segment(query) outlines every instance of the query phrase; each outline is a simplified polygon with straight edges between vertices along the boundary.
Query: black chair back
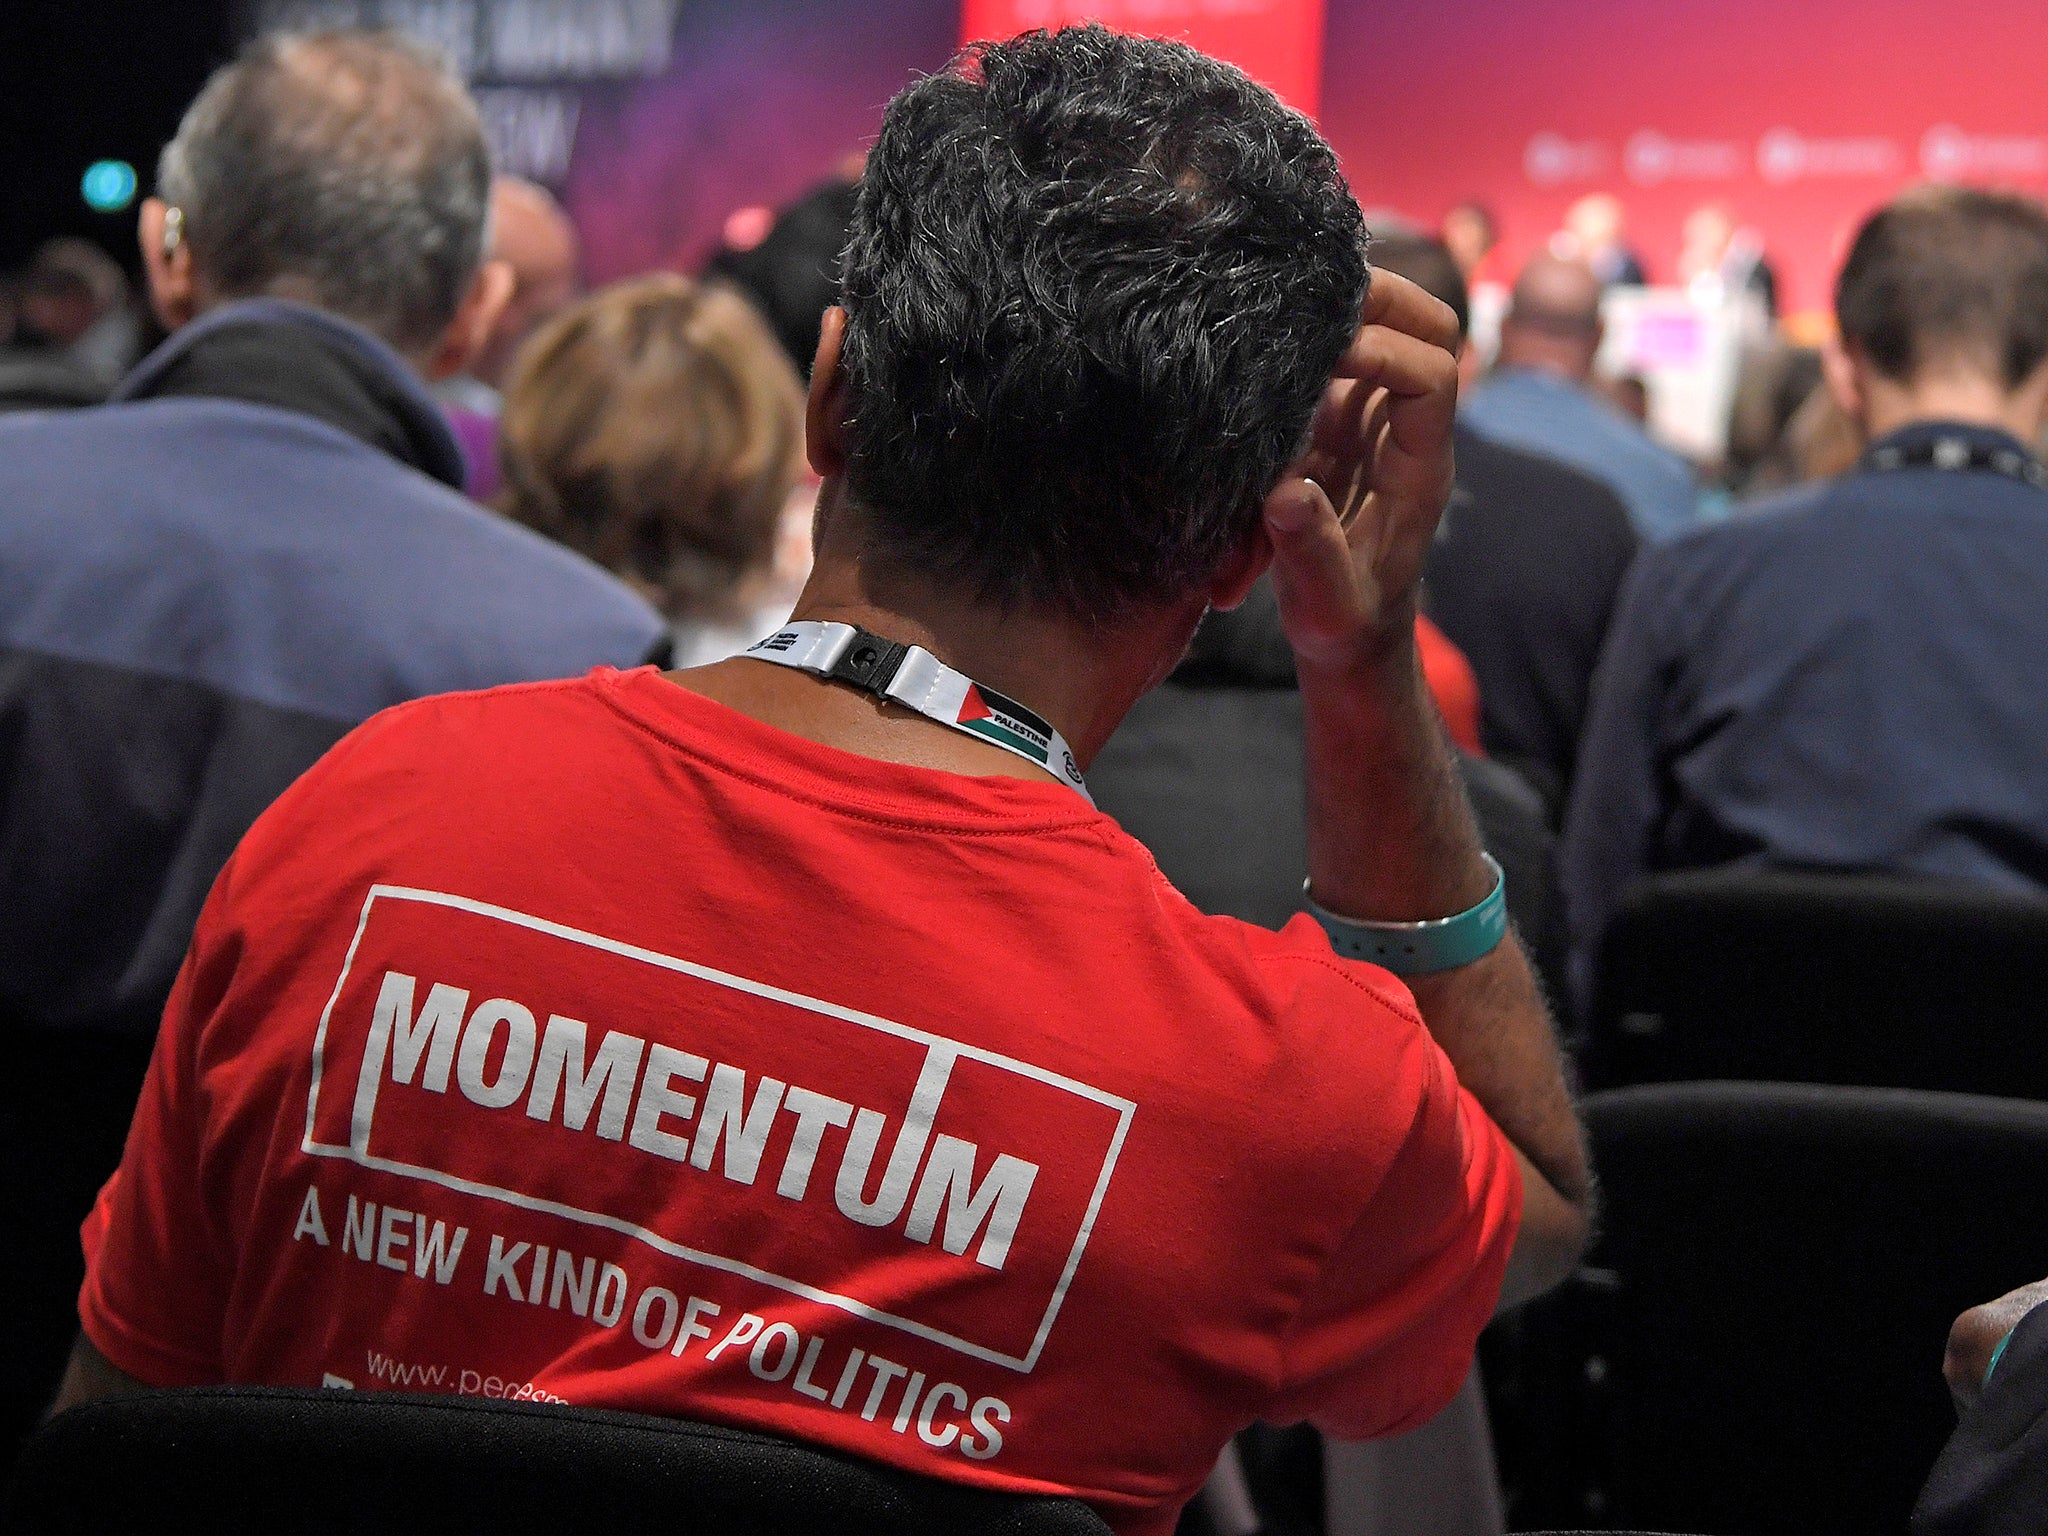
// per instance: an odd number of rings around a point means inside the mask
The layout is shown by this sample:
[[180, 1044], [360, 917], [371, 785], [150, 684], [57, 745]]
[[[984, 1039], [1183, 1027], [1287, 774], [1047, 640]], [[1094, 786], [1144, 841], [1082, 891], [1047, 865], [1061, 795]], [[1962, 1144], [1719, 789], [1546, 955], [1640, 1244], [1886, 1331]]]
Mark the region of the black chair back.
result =
[[153, 1043], [147, 1036], [29, 1030], [0, 1017], [0, 1316], [8, 1321], [0, 1330], [0, 1479], [51, 1400], [77, 1332], [76, 1302], [84, 1270], [78, 1230], [101, 1186], [117, 1165]]
[[1661, 876], [1638, 885], [1623, 905], [1602, 943], [1584, 1067], [1590, 1087], [1714, 1079], [1839, 1083], [2048, 1099], [2048, 901], [1950, 883], [1893, 877], [1723, 869]]
[[2036, 1218], [2048, 1183], [2048, 1105], [1955, 1095], [1782, 1084], [1695, 1083], [1594, 1093], [1583, 1104], [1606, 1200], [1602, 1235], [1581, 1277], [1497, 1325], [1486, 1340], [1486, 1374], [1495, 1391], [1497, 1443], [1514, 1526], [1617, 1524], [1748, 1536], [1902, 1536], [1917, 1493], [1956, 1421], [1940, 1371], [1947, 1331], [1956, 1313], [2048, 1272], [2048, 1243]]
[[1076, 1500], [1019, 1496], [938, 1481], [777, 1438], [714, 1426], [603, 1411], [447, 1397], [264, 1388], [196, 1388], [93, 1402], [56, 1417], [31, 1438], [20, 1459], [0, 1527], [17, 1536], [74, 1536], [124, 1530], [202, 1530], [222, 1536], [360, 1536], [381, 1532], [447, 1536], [584, 1531], [727, 1536], [1109, 1536], [1101, 1519]]

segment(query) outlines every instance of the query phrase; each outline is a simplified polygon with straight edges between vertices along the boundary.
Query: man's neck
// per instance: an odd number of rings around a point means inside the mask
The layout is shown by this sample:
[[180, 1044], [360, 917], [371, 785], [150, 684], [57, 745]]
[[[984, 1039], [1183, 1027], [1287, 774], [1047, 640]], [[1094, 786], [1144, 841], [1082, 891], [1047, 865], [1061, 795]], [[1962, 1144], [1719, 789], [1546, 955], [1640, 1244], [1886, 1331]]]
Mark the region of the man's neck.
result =
[[1944, 373], [1903, 383], [1879, 378], [1866, 381], [1863, 424], [1867, 440], [1875, 441], [1908, 426], [1923, 423], [1952, 423], [1985, 427], [2003, 431], [2031, 446], [2041, 426], [2042, 403], [2039, 389], [2026, 387], [2010, 393], [1995, 379], [1976, 374]]
[[[907, 582], [874, 578], [856, 563], [822, 560], [793, 611], [792, 619], [851, 624], [893, 641], [920, 646], [949, 666], [1041, 715], [1062, 734], [1084, 770], [1140, 695], [1157, 682], [1182, 654], [1201, 611], [1198, 606], [1152, 614], [1109, 630], [1042, 613], [1006, 611], [975, 602], [951, 600]], [[1008, 752], [835, 682], [742, 658], [674, 675], [679, 684], [782, 730], [864, 756], [963, 773], [1056, 782], [1053, 775]]]

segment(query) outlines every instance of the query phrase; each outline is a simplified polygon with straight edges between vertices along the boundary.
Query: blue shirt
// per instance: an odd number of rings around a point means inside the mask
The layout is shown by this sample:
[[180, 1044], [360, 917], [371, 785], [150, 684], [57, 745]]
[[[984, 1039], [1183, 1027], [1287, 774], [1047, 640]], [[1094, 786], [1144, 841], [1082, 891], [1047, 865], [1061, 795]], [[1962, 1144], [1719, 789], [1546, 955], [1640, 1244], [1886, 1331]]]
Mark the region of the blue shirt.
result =
[[1548, 456], [1576, 468], [1608, 485], [1627, 507], [1637, 531], [1647, 542], [1666, 540], [1697, 525], [1702, 517], [1694, 471], [1683, 457], [1654, 441], [1640, 426], [1581, 387], [1556, 375], [1531, 369], [1511, 368], [1496, 371], [1467, 399], [1460, 416], [1474, 431], [1496, 442]]
[[[1868, 454], [1856, 471], [1779, 497], [1752, 514], [1643, 553], [1629, 577], [1598, 673], [1560, 855], [1577, 991], [1587, 1000], [1593, 947], [1629, 882], [1645, 872], [1727, 863], [1927, 874], [2022, 891], [2048, 889], [2048, 493], [1987, 469], [1948, 471], [1928, 466], [1876, 471]], [[1931, 423], [1910, 426], [1872, 446], [1907, 451], [1950, 437], [1987, 452], [2025, 450], [1997, 430]]]
[[224, 307], [182, 330], [131, 375], [113, 405], [0, 421], [0, 912], [0, 1011], [10, 1024], [144, 1033], [153, 1030], [209, 886], [254, 817], [347, 731], [382, 708], [427, 694], [578, 675], [598, 665], [633, 667], [665, 641], [663, 618], [605, 571], [460, 495], [461, 458], [434, 404], [397, 356], [361, 328], [303, 306], [258, 299]]

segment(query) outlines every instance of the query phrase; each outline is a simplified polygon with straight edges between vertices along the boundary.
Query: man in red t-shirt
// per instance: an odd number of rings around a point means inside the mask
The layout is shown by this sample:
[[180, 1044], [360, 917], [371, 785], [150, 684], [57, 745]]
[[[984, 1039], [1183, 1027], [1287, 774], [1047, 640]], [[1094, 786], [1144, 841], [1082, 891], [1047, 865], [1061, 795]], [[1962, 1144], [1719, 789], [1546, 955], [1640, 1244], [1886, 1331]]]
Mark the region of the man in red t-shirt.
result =
[[[839, 309], [827, 314], [810, 404], [810, 455], [823, 478], [816, 571], [791, 625], [745, 657], [669, 677], [649, 670], [428, 700], [379, 715], [326, 756], [250, 833], [214, 889], [169, 1010], [124, 1162], [87, 1225], [81, 1338], [60, 1402], [148, 1383], [265, 1382], [424, 1390], [643, 1410], [773, 1431], [963, 1483], [1079, 1494], [1123, 1532], [1164, 1533], [1231, 1433], [1261, 1416], [1370, 1437], [1422, 1423], [1454, 1393], [1487, 1317], [1566, 1274], [1584, 1240], [1589, 1177], [1546, 1015], [1499, 905], [1415, 658], [1415, 578], [1451, 481], [1455, 321], [1416, 287], [1366, 269], [1359, 211], [1314, 129], [1236, 72], [1181, 47], [1080, 28], [992, 48], [898, 97], [867, 165]], [[1173, 667], [1206, 607], [1234, 602], [1270, 564], [1305, 698], [1311, 886], [1326, 915], [1272, 932], [1196, 913], [1086, 795], [1083, 769], [1136, 697]]]

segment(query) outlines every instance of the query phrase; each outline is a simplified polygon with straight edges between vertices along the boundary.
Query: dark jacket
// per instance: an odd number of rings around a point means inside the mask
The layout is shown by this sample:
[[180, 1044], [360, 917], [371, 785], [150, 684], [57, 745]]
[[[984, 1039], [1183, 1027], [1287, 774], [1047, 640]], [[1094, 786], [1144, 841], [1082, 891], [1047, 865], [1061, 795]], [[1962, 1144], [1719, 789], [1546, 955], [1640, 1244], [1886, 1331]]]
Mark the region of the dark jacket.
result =
[[1626, 507], [1604, 484], [1562, 463], [1490, 441], [1462, 426], [1456, 429], [1457, 490], [1443, 518], [1426, 566], [1426, 603], [1431, 618], [1466, 655], [1480, 686], [1482, 740], [1489, 757], [1514, 767], [1543, 795], [1557, 821], [1573, 775], [1594, 672], [1619, 591], [1639, 544]]
[[[1987, 428], [1929, 423], [1906, 427], [1874, 445], [1855, 471], [1768, 502], [1752, 514], [1644, 552], [1628, 579], [1598, 674], [1560, 854], [1580, 997], [1590, 995], [1595, 944], [1630, 882], [1646, 872], [1724, 864], [1917, 874], [1964, 880], [2024, 894], [2048, 889], [2048, 489], [2048, 477], [2016, 439]], [[1938, 446], [1963, 467], [1947, 469], [1930, 462]]]
[[[1242, 608], [1206, 620], [1187, 659], [1166, 683], [1141, 699], [1088, 770], [1088, 784], [1099, 805], [1150, 850], [1169, 881], [1200, 909], [1277, 929], [1302, 909], [1307, 868], [1302, 700], [1269, 582], [1260, 582]], [[1461, 756], [1461, 768], [1485, 845], [1504, 867], [1508, 910], [1541, 968], [1556, 961], [1555, 942], [1560, 936], [1550, 865], [1551, 840], [1540, 799], [1514, 772], [1482, 759]]]
[[637, 665], [663, 642], [660, 616], [599, 568], [464, 499], [461, 457], [433, 403], [396, 354], [358, 327], [302, 306], [266, 300], [228, 306], [187, 327], [144, 362], [103, 408], [0, 421], [0, 910], [0, 1034], [14, 1028], [153, 1031], [208, 886], [251, 821], [337, 739], [375, 711], [421, 695]]

